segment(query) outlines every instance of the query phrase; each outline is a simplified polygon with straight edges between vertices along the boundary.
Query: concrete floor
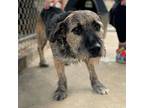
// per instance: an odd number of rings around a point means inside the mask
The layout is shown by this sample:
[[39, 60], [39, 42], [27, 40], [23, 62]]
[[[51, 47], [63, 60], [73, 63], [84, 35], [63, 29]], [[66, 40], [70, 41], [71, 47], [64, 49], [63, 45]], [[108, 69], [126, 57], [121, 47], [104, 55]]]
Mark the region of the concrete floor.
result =
[[107, 56], [101, 60], [100, 64], [95, 67], [98, 75], [103, 84], [110, 89], [110, 91], [108, 95], [99, 95], [94, 92], [93, 91], [90, 85], [89, 77], [88, 76], [88, 72], [84, 63], [79, 64], [75, 65], [72, 65], [66, 68], [66, 74], [68, 81], [68, 96], [65, 100], [58, 102], [52, 99], [55, 90], [57, 86], [57, 77], [53, 62], [52, 55], [50, 49], [45, 49], [47, 54], [46, 53], [50, 67], [48, 68], [40, 68], [36, 65], [38, 65], [38, 58], [35, 62], [34, 66], [25, 70], [19, 74], [19, 90], [18, 94], [19, 98], [19, 108], [125, 108], [125, 91], [126, 93], [125, 86], [126, 86], [125, 82], [125, 65], [115, 63], [115, 51], [117, 47], [118, 41], [117, 43], [117, 38], [115, 32], [108, 32], [107, 36], [105, 40], [107, 51]]

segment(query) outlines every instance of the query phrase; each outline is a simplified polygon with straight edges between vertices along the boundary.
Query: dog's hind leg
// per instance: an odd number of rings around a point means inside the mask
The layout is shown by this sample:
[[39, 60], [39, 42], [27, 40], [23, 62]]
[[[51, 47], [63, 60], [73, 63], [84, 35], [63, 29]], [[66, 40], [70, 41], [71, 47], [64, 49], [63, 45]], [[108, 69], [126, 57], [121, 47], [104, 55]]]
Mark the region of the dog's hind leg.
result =
[[40, 61], [39, 65], [41, 66], [39, 67], [48, 67], [48, 63], [47, 65], [44, 55], [44, 48], [47, 42], [47, 39], [45, 35], [45, 31], [43, 30], [45, 30], [44, 25], [41, 18], [39, 16], [36, 26], [37, 40], [38, 46], [38, 50]]
[[98, 63], [99, 62], [99, 58], [98, 58], [94, 60], [90, 59], [86, 60], [85, 62], [87, 66], [89, 73], [90, 77], [91, 85], [94, 91], [98, 93], [99, 94], [103, 94], [101, 95], [108, 94], [109, 90], [100, 82], [97, 75], [95, 71], [95, 66], [94, 68], [95, 63], [93, 62], [97, 62]]
[[38, 41], [39, 45], [38, 43], [38, 49], [40, 60], [39, 66], [42, 67], [48, 67], [48, 65], [44, 56], [44, 48], [47, 42], [47, 40], [43, 40], [45, 41], [42, 41], [41, 45]]
[[67, 96], [67, 85], [65, 73], [64, 71], [65, 71], [63, 62], [62, 62], [58, 59], [54, 58], [54, 61], [57, 73], [59, 79], [58, 84], [57, 90], [56, 90], [54, 95], [54, 99], [60, 101], [58, 100], [62, 100], [66, 98]]

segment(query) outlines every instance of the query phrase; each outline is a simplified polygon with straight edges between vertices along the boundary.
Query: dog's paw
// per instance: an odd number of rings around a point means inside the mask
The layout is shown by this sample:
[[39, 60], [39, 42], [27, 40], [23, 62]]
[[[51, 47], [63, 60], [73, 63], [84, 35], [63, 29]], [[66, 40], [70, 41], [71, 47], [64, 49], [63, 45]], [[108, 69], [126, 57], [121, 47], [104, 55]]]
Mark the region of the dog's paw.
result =
[[41, 67], [49, 67], [49, 66], [46, 60], [44, 59], [42, 60], [40, 60], [39, 65]]
[[104, 86], [100, 81], [96, 81], [96, 83], [92, 85], [93, 88], [95, 92], [99, 94], [104, 95], [109, 93], [109, 89]]
[[63, 100], [67, 97], [67, 95], [66, 91], [58, 90], [55, 92], [54, 99], [58, 101]]
[[39, 63], [39, 66], [42, 67], [48, 67], [50, 66], [46, 63]]

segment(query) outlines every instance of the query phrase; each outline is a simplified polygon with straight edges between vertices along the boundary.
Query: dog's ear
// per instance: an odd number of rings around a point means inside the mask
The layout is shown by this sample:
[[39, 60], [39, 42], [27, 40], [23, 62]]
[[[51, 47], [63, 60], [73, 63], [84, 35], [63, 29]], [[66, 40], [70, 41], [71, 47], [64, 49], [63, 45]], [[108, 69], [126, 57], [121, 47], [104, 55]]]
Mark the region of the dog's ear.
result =
[[58, 24], [57, 28], [55, 30], [52, 34], [50, 38], [50, 42], [55, 42], [55, 41], [60, 39], [66, 37], [66, 34], [68, 30], [67, 24], [64, 22], [60, 22], [62, 23]]
[[49, 40], [51, 41], [49, 42], [55, 42], [57, 40], [65, 37], [67, 32], [68, 32], [68, 26], [66, 25], [68, 25], [66, 21], [64, 21], [66, 17], [72, 13], [72, 11], [68, 11], [70, 12], [65, 12], [60, 14], [56, 17], [53, 19], [53, 20], [57, 26], [55, 27], [57, 28], [53, 28], [56, 30], [53, 31]]

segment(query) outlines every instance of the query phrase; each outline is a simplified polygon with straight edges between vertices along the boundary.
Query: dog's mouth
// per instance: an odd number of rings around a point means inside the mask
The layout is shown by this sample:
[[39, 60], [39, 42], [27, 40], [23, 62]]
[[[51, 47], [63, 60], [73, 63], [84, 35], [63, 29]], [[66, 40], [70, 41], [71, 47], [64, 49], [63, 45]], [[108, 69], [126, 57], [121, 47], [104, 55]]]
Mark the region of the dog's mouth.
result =
[[102, 55], [101, 54], [100, 51], [101, 53], [101, 48], [100, 47], [96, 47], [96, 48], [89, 49], [90, 57], [90, 58], [94, 58]]
[[94, 48], [89, 49], [89, 50], [85, 48], [81, 47], [79, 47], [76, 51], [75, 49], [75, 53], [74, 51], [75, 55], [91, 58], [94, 58], [100, 56], [101, 56], [101, 48], [100, 47]]

